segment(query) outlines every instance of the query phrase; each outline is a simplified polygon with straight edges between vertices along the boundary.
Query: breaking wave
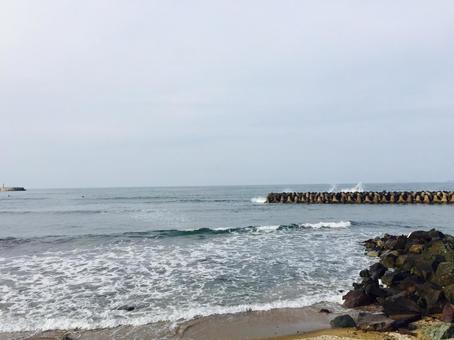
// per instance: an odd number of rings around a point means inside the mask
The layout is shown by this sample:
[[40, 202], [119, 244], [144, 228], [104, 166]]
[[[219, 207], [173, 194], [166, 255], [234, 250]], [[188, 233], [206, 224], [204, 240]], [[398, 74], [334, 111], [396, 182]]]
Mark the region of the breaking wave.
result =
[[206, 237], [215, 235], [232, 234], [263, 234], [284, 231], [292, 231], [308, 229], [338, 229], [349, 228], [353, 223], [349, 221], [341, 221], [337, 222], [327, 222], [309, 223], [295, 224], [273, 225], [263, 225], [242, 227], [224, 228], [203, 228], [177, 229], [159, 230], [145, 231], [129, 232], [110, 234], [93, 234], [74, 236], [66, 236], [62, 235], [27, 238], [21, 238], [9, 237], [0, 239], [0, 247], [12, 247], [23, 244], [32, 242], [49, 243], [47, 244], [69, 242], [78, 239], [118, 239], [122, 240], [127, 239], [156, 239], [178, 237]]
[[338, 192], [345, 192], [343, 193], [352, 192], [364, 192], [364, 188], [362, 182], [360, 182], [355, 185], [355, 186], [349, 188], [345, 188], [339, 189], [338, 188], [336, 184], [332, 185], [328, 190], [329, 193]]
[[259, 196], [257, 197], [253, 197], [251, 200], [252, 203], [262, 204], [266, 203], [266, 197]]

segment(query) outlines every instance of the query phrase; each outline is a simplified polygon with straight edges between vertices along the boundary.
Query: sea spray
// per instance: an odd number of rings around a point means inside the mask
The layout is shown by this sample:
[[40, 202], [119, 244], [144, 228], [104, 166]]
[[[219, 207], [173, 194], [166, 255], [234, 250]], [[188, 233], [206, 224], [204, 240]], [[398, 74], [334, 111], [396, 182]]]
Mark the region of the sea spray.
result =
[[251, 200], [252, 203], [262, 204], [266, 203], [266, 197], [259, 196], [257, 197], [253, 197]]

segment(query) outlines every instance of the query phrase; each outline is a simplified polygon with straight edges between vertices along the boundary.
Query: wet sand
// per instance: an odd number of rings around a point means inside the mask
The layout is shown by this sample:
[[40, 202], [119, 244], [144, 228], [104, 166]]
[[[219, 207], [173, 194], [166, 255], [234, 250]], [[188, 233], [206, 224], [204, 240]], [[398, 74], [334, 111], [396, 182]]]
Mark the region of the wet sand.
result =
[[[312, 306], [297, 308], [282, 308], [263, 311], [249, 311], [227, 314], [219, 314], [196, 318], [188, 321], [183, 321], [175, 325], [168, 322], [164, 322], [134, 326], [128, 325], [112, 328], [89, 330], [58, 330], [39, 332], [0, 333], [0, 340], [26, 339], [43, 340], [67, 340], [71, 339], [86, 340], [107, 340], [114, 339], [118, 340], [135, 339], [174, 339], [221, 340], [234, 339], [238, 340], [255, 339], [285, 340], [308, 339], [320, 340], [355, 339], [378, 340], [401, 340], [414, 339], [414, 337], [393, 333], [365, 332], [351, 328], [347, 329], [331, 329], [330, 322], [336, 316], [347, 313], [354, 318], [358, 316], [359, 310], [347, 310], [336, 304], [317, 304]], [[329, 309], [331, 313], [320, 312], [322, 308]]]
[[[318, 330], [330, 328], [330, 320], [345, 311], [339, 304], [318, 304], [313, 306], [298, 308], [282, 308], [263, 311], [247, 311], [238, 313], [211, 315], [182, 322], [174, 326], [167, 322], [149, 324], [138, 326], [121, 326], [113, 328], [90, 330], [60, 330], [37, 332], [0, 333], [0, 340], [23, 339], [62, 339], [65, 335], [71, 339], [89, 340], [93, 339], [100, 340], [116, 339], [120, 340], [127, 339], [198, 339], [203, 340], [222, 339], [260, 339], [299, 335]], [[321, 308], [327, 308], [334, 313], [319, 312]], [[351, 315], [357, 314], [357, 311], [350, 311]]]

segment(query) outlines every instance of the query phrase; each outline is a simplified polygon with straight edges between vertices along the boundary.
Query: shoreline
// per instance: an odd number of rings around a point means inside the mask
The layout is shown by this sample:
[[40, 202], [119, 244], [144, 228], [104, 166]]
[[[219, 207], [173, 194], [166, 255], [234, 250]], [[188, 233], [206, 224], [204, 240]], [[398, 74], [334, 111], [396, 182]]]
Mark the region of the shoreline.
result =
[[[144, 338], [177, 339], [248, 339], [290, 338], [301, 336], [307, 333], [331, 329], [330, 321], [337, 316], [347, 312], [351, 315], [358, 315], [361, 311], [343, 308], [340, 304], [320, 302], [310, 306], [295, 308], [275, 308], [270, 310], [237, 312], [235, 313], [215, 314], [195, 318], [177, 323], [165, 322], [150, 323], [142, 325], [124, 325], [111, 328], [102, 328], [85, 330], [77, 329], [37, 331], [9, 332], [0, 333], [0, 340], [31, 339], [45, 338], [50, 340], [63, 338], [68, 339], [117, 339]], [[327, 309], [333, 312], [328, 313], [320, 312], [321, 309]]]
[[[0, 332], [0, 340], [17, 340], [21, 339], [38, 340], [69, 340], [73, 339], [84, 340], [107, 340], [114, 339], [118, 340], [137, 339], [170, 339], [226, 340], [230, 339], [243, 340], [298, 340], [302, 339], [325, 340], [347, 340], [354, 339], [377, 340], [400, 340], [415, 339], [415, 337], [395, 332], [390, 332], [363, 330], [356, 328], [332, 328], [330, 321], [339, 316], [347, 314], [357, 320], [364, 311], [370, 315], [379, 315], [372, 308], [358, 308], [354, 309], [344, 308], [341, 304], [320, 302], [309, 306], [294, 308], [277, 308], [261, 311], [249, 311], [211, 315], [198, 317], [176, 324], [165, 321], [140, 325], [125, 325], [109, 328], [87, 329], [88, 330], [76, 329], [14, 332]], [[328, 314], [325, 310], [329, 310]]]

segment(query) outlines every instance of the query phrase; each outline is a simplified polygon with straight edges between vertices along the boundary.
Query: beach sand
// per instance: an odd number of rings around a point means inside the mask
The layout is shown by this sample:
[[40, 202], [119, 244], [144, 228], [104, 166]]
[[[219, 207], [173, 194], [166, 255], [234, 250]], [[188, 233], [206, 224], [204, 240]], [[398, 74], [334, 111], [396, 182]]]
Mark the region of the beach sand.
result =
[[[336, 304], [318, 304], [313, 306], [298, 308], [282, 308], [263, 311], [248, 311], [237, 313], [212, 315], [198, 318], [183, 322], [170, 329], [169, 323], [157, 323], [138, 326], [121, 326], [112, 328], [89, 330], [60, 330], [40, 332], [34, 332], [0, 333], [0, 340], [23, 339], [36, 339], [60, 340], [66, 336], [70, 339], [88, 340], [133, 339], [198, 339], [202, 340], [253, 339], [291, 340], [300, 339], [314, 339], [321, 340], [336, 339], [401, 340], [413, 338], [393, 333], [364, 332], [354, 329], [330, 329], [330, 320], [339, 315], [347, 312], [354, 317], [360, 312], [356, 310], [346, 310]], [[321, 308], [328, 308], [332, 313], [319, 312]]]

